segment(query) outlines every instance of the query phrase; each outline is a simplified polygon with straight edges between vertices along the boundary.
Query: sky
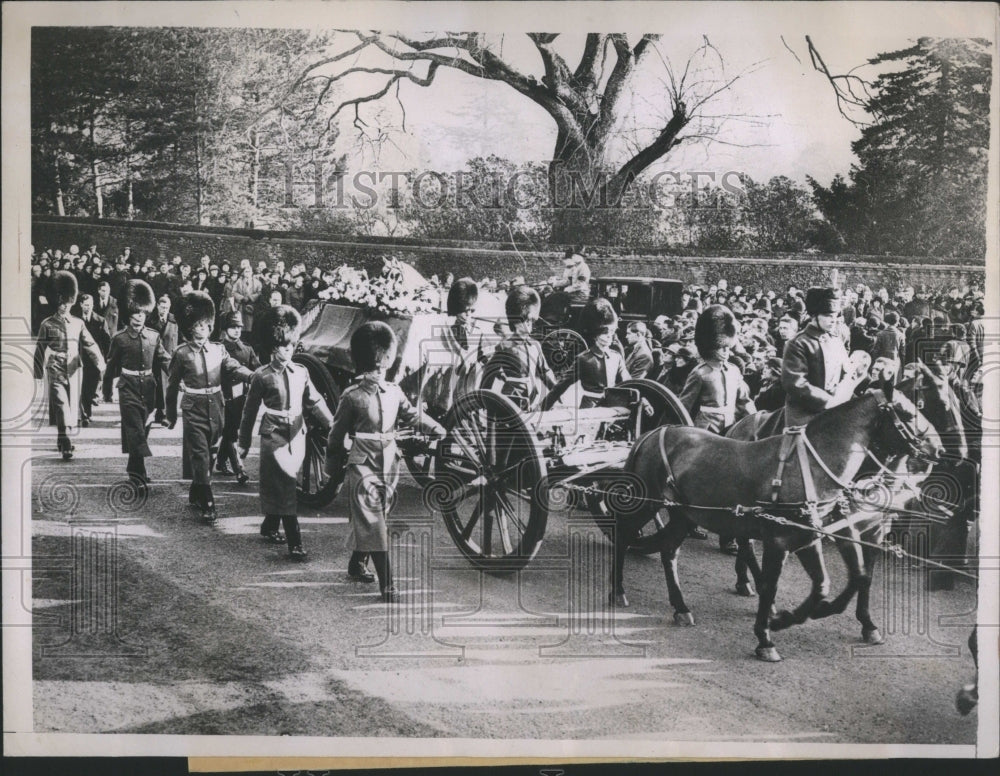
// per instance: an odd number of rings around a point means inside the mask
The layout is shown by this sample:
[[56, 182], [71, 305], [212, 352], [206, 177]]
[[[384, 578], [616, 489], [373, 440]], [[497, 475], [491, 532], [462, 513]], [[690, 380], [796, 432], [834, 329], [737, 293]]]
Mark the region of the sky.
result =
[[[741, 75], [739, 81], [712, 101], [710, 113], [744, 116], [745, 120], [726, 121], [716, 141], [680, 146], [650, 170], [742, 172], [759, 181], [783, 174], [804, 185], [807, 174], [827, 185], [836, 173], [847, 174], [855, 159], [850, 147], [860, 130], [839, 113], [830, 84], [811, 67], [804, 35], [809, 34], [832, 72], [843, 73], [862, 65], [877, 54], [907, 47], [920, 36], [995, 36], [983, 3], [978, 9], [966, 4], [905, 3], [831, 4], [710, 3], [694, 8], [682, 3], [636, 3], [645, 14], [640, 31], [665, 30], [656, 55], [649, 59], [630, 104], [629, 119], [641, 127], [662, 126], [664, 58], [678, 71], [707, 37], [726, 60], [723, 72], [712, 59], [704, 72], [712, 77]], [[398, 129], [403, 113], [393, 100], [383, 102], [382, 117], [397, 126], [375, 160], [371, 155], [351, 155], [352, 168], [458, 170], [471, 157], [495, 154], [518, 161], [548, 161], [555, 141], [555, 124], [545, 111], [504, 84], [472, 77], [443, 68], [430, 88], [404, 83], [399, 96], [405, 107], [405, 133]], [[522, 31], [491, 31], [490, 39], [507, 60], [526, 73], [542, 76], [541, 61]], [[572, 68], [581, 53], [586, 28], [564, 32], [557, 44]], [[345, 118], [340, 142], [349, 150], [357, 134]], [[861, 73], [874, 74], [874, 69], [862, 67]], [[579, 26], [578, 18], [562, 26]], [[641, 33], [630, 34], [633, 44]]]

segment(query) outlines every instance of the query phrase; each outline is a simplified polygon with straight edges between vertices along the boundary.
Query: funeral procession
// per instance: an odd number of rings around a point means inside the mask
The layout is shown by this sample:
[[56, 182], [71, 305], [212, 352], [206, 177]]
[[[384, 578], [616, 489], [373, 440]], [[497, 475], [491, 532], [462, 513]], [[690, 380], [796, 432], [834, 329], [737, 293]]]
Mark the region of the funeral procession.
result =
[[576, 754], [752, 756], [758, 743], [805, 754], [815, 745], [944, 745], [955, 756], [984, 756], [981, 715], [995, 713], [994, 686], [979, 699], [979, 645], [995, 661], [995, 573], [983, 554], [998, 530], [991, 414], [998, 352], [987, 199], [996, 34], [989, 7], [945, 23], [921, 11], [900, 24], [871, 9], [871, 31], [854, 40], [845, 26], [794, 24], [739, 33], [720, 19], [664, 34], [424, 32], [415, 16], [404, 32], [291, 27], [127, 26], [93, 20], [30, 28], [30, 213], [19, 223], [18, 261], [4, 253], [4, 280], [24, 303], [4, 316], [4, 470], [20, 479], [4, 493], [5, 555], [24, 555], [20, 598], [29, 632], [24, 678], [33, 732], [315, 737], [355, 741], [344, 753], [380, 754], [378, 740], [520, 741], [567, 742]]

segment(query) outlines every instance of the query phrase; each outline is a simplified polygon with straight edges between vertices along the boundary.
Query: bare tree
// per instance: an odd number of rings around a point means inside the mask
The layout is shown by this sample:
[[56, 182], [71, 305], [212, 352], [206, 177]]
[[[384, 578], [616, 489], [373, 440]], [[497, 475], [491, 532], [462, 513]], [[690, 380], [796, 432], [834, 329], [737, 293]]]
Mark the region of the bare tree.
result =
[[[414, 37], [399, 33], [350, 31], [317, 38], [317, 44], [262, 113], [261, 121], [305, 89], [316, 96], [310, 115], [323, 118], [328, 131], [345, 112], [353, 113], [353, 125], [367, 142], [384, 142], [387, 136], [381, 126], [374, 135], [361, 107], [391, 97], [397, 101], [405, 129], [405, 107], [400, 95], [400, 85], [431, 86], [442, 67], [474, 77], [503, 83], [548, 112], [558, 130], [550, 162], [550, 192], [555, 210], [552, 238], [562, 243], [576, 238], [589, 210], [595, 207], [614, 207], [642, 172], [684, 141], [717, 139], [720, 123], [732, 115], [709, 115], [706, 107], [748, 71], [727, 76], [722, 56], [705, 37], [681, 67], [676, 66], [659, 49], [660, 35], [646, 34], [633, 43], [625, 34], [587, 34], [574, 68], [556, 48], [558, 33], [527, 33], [537, 57], [535, 74], [504, 57], [503, 36], [449, 32]], [[639, 75], [648, 62], [666, 75], [654, 81], [656, 92], [649, 98], [658, 104], [659, 125], [643, 127], [622, 155], [622, 126], [636, 107]]]

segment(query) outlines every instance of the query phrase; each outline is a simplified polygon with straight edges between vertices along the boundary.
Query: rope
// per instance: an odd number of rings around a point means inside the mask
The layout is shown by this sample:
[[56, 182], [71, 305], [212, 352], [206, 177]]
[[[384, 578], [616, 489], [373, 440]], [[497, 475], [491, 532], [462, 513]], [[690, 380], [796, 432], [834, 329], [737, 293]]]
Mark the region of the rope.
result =
[[[765, 512], [762, 507], [747, 507], [740, 505], [733, 507], [720, 507], [689, 505], [667, 499], [657, 499], [631, 495], [627, 498], [662, 504], [667, 507], [675, 506], [690, 509], [728, 512], [737, 517], [753, 515], [778, 524], [809, 532], [837, 541], [845, 541], [850, 543], [869, 547], [890, 553], [901, 559], [907, 558], [978, 581], [977, 575], [908, 552], [899, 545], [884, 542], [876, 543], [837, 534], [813, 525], [807, 525]], [[582, 486], [565, 484], [566, 489], [580, 492], [590, 495], [619, 495], [614, 492], [591, 486]], [[851, 526], [862, 519], [852, 516], [846, 519], [847, 525]]]

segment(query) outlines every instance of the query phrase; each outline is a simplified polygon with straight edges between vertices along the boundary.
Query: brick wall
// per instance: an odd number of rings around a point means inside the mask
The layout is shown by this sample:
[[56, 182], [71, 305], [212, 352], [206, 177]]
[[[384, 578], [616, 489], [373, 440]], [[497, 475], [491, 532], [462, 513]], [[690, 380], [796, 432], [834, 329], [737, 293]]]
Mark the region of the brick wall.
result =
[[[35, 217], [32, 226], [32, 243], [39, 250], [48, 247], [66, 249], [73, 243], [83, 248], [95, 243], [103, 255], [116, 255], [127, 245], [135, 257], [159, 261], [177, 255], [192, 263], [206, 253], [216, 262], [238, 263], [242, 260], [292, 263], [303, 260], [308, 266], [335, 266], [345, 263], [378, 271], [382, 256], [394, 256], [413, 265], [426, 276], [433, 274], [507, 279], [523, 274], [530, 283], [561, 271], [562, 251], [505, 250], [496, 245], [448, 242], [430, 245], [427, 241], [404, 239], [395, 241], [368, 239], [337, 241], [283, 233], [174, 225], [46, 217]], [[901, 283], [928, 286], [984, 284], [985, 265], [953, 263], [937, 264], [926, 258], [834, 256], [808, 254], [754, 257], [736, 256], [699, 256], [614, 254], [612, 249], [595, 249], [587, 258], [593, 274], [674, 277], [690, 283], [711, 283], [721, 278], [748, 288], [782, 289], [790, 283], [800, 287], [832, 282], [835, 274], [840, 284], [865, 283], [876, 288], [884, 286], [892, 290]]]

